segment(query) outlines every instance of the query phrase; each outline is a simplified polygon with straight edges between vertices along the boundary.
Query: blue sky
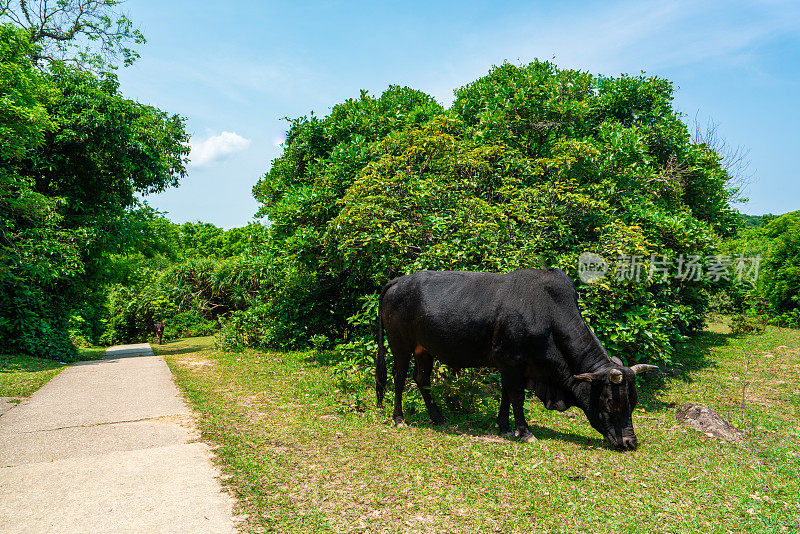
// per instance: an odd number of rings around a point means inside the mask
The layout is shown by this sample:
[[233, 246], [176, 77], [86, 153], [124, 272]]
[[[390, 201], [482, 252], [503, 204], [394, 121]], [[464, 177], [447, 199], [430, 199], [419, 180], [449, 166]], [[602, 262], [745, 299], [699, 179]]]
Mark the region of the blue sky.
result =
[[718, 124], [718, 135], [731, 147], [742, 146], [749, 151], [751, 183], [745, 192], [750, 201], [736, 207], [747, 214], [780, 213], [800, 209], [800, 175], [797, 160], [800, 144], [800, 3], [791, 1], [525, 2], [232, 2], [128, 0], [125, 7], [148, 39], [135, 66], [119, 71], [124, 95], [186, 117], [193, 144], [192, 163], [181, 187], [146, 199], [176, 222], [203, 220], [228, 228], [248, 223], [258, 208], [250, 190], [278, 155], [286, 123], [282, 118], [316, 113], [324, 116], [332, 106], [366, 89], [378, 94], [390, 84], [406, 85], [427, 92], [447, 107], [452, 101], [453, 90], [487, 73], [491, 66], [503, 62], [526, 63], [534, 59], [553, 59], [559, 66], [608, 75], [647, 73], [666, 77], [676, 85], [675, 108], [704, 124], [709, 118]]

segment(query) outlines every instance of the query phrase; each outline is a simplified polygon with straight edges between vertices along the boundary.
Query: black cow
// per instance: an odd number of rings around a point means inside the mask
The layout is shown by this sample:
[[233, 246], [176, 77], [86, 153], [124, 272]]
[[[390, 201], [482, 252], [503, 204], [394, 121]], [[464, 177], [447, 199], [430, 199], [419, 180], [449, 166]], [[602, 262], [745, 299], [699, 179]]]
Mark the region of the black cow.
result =
[[430, 395], [430, 376], [434, 358], [455, 368], [494, 367], [500, 369], [502, 399], [497, 420], [501, 433], [509, 432], [509, 403], [512, 407], [518, 436], [524, 441], [535, 440], [525, 421], [523, 408], [525, 389], [532, 389], [547, 408], [562, 411], [574, 405], [583, 410], [592, 426], [606, 438], [614, 448], [633, 450], [638, 446], [630, 415], [637, 402], [635, 375], [658, 367], [640, 364], [625, 368], [618, 359], [611, 359], [600, 342], [581, 317], [572, 280], [563, 271], [526, 269], [505, 274], [451, 271], [425, 271], [395, 278], [382, 288], [379, 305], [378, 351], [376, 361], [376, 392], [379, 407], [383, 399], [387, 376], [383, 339], [384, 331], [395, 360], [395, 398], [393, 419], [396, 425], [403, 426], [402, 395], [411, 356], [416, 360], [414, 376], [433, 423], [440, 424], [445, 420]]
[[163, 322], [157, 322], [159, 323], [154, 323], [153, 327], [154, 333], [156, 334], [158, 345], [164, 344], [162, 342], [165, 325]]

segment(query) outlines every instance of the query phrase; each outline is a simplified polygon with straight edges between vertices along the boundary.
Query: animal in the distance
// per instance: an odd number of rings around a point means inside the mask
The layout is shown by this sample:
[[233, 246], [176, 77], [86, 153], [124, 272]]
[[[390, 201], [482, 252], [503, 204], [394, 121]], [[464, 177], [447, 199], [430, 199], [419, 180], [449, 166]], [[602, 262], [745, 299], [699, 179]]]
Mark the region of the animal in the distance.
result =
[[414, 377], [433, 423], [440, 424], [445, 421], [430, 392], [430, 378], [434, 359], [455, 368], [496, 367], [501, 373], [501, 402], [497, 422], [501, 433], [509, 432], [509, 405], [513, 408], [516, 431], [523, 442], [535, 439], [524, 418], [525, 388], [531, 389], [547, 408], [562, 411], [576, 405], [585, 413], [591, 425], [616, 449], [634, 450], [638, 444], [630, 416], [637, 403], [636, 374], [657, 369], [653, 365], [638, 364], [626, 368], [618, 358], [612, 359], [581, 316], [573, 281], [563, 271], [526, 269], [503, 274], [455, 271], [423, 271], [399, 277], [387, 283], [380, 293], [375, 383], [378, 406], [382, 404], [387, 378], [384, 331], [394, 358], [394, 424], [404, 426], [402, 396], [410, 360], [415, 359]]
[[157, 322], [159, 323], [154, 323], [153, 328], [159, 345], [163, 344], [162, 342], [165, 325], [163, 322]]

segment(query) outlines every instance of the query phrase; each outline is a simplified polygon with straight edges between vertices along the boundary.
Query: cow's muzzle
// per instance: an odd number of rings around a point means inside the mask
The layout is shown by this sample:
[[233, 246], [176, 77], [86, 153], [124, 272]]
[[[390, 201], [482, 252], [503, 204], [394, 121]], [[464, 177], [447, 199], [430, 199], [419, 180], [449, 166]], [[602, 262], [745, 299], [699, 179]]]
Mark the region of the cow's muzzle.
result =
[[637, 438], [634, 436], [623, 436], [619, 438], [610, 436], [607, 436], [607, 438], [613, 448], [617, 450], [624, 451], [632, 451], [637, 449], [638, 445]]

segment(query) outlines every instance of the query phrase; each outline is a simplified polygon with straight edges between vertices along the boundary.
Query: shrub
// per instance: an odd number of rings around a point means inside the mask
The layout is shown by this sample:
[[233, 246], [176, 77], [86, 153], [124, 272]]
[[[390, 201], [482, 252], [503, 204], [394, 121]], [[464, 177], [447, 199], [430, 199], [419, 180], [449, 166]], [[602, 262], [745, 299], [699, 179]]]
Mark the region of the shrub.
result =
[[156, 269], [141, 271], [136, 282], [129, 286], [118, 284], [109, 291], [107, 328], [102, 337], [103, 342], [114, 343], [145, 341], [152, 336], [152, 325], [156, 322], [165, 322], [164, 339], [169, 340], [179, 337], [209, 335], [217, 331], [221, 323], [230, 315], [241, 321], [237, 313], [249, 309], [264, 277], [261, 258], [243, 256], [224, 260], [192, 257], [177, 263], [164, 270]]
[[765, 330], [764, 325], [757, 322], [753, 319], [743, 314], [739, 314], [731, 317], [730, 325], [729, 326], [732, 334], [738, 336], [761, 333]]
[[237, 310], [229, 316], [216, 336], [215, 345], [225, 350], [234, 351], [241, 350], [246, 347], [261, 347], [267, 345], [266, 341], [270, 339], [269, 327], [270, 321], [266, 308], [261, 304], [245, 310]]
[[[363, 320], [351, 320], [365, 310], [365, 302], [375, 303], [381, 286], [395, 276], [423, 269], [460, 269], [476, 271], [506, 271], [530, 267], [561, 267], [576, 279], [578, 254], [588, 250], [610, 258], [622, 254], [657, 255], [708, 254], [737, 227], [737, 218], [727, 204], [734, 194], [716, 153], [704, 144], [692, 144], [686, 127], [672, 107], [672, 85], [658, 77], [597, 77], [538, 61], [525, 66], [503, 65], [457, 91], [452, 107], [445, 111], [424, 93], [392, 86], [377, 99], [365, 94], [334, 107], [329, 117], [293, 120], [283, 152], [253, 190], [269, 220], [268, 279], [260, 291], [267, 331], [257, 339], [261, 344], [305, 345], [322, 334], [334, 344], [339, 358], [367, 366], [375, 314], [373, 309]], [[668, 361], [674, 345], [703, 324], [708, 283], [673, 280], [619, 281], [612, 277], [604, 283], [579, 287], [582, 312], [610, 351], [631, 363], [640, 360]]]
[[771, 310], [776, 316], [800, 310], [800, 211], [782, 215], [765, 226], [765, 232], [772, 240], [770, 253], [764, 264], [764, 294], [770, 303]]

